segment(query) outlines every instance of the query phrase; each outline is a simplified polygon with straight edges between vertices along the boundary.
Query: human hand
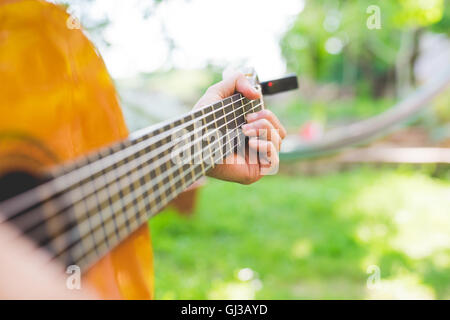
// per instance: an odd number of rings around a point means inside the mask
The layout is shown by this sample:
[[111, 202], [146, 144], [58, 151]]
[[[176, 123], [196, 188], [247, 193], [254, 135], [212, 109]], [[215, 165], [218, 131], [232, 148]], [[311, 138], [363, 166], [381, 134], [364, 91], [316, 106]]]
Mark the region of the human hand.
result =
[[[208, 176], [223, 180], [245, 184], [251, 184], [259, 180], [264, 174], [264, 172], [269, 172], [274, 168], [278, 168], [279, 160], [278, 153], [281, 147], [281, 142], [286, 136], [286, 131], [276, 116], [270, 110], [263, 110], [255, 113], [248, 114], [246, 118], [247, 124], [244, 125], [242, 129], [245, 136], [249, 137], [248, 146], [249, 152], [245, 152], [245, 154], [237, 153], [230, 154], [222, 163], [217, 165], [208, 172]], [[250, 83], [243, 74], [235, 71], [226, 71], [222, 81], [210, 87], [205, 94], [198, 102], [194, 108], [199, 108], [227, 98], [237, 92], [239, 92], [248, 99], [253, 100], [260, 98], [260, 94]], [[252, 158], [252, 151], [254, 155]]]

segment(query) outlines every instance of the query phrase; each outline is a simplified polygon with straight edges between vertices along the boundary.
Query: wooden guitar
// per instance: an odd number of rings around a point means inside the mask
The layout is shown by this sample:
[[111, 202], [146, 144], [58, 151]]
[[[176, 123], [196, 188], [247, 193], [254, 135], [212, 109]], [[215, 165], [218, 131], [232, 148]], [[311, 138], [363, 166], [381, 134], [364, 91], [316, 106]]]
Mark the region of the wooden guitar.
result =
[[102, 60], [94, 47], [79, 29], [67, 28], [69, 16], [61, 7], [42, 1], [0, 0], [0, 223], [9, 223], [50, 253], [51, 257], [67, 266], [78, 265], [86, 278], [105, 299], [151, 299], [153, 295], [153, 271], [151, 241], [147, 223], [149, 219], [236, 148], [246, 142], [238, 130], [245, 122], [245, 115], [263, 108], [263, 99], [250, 101], [239, 94], [166, 122], [129, 135], [123, 118], [115, 89]]

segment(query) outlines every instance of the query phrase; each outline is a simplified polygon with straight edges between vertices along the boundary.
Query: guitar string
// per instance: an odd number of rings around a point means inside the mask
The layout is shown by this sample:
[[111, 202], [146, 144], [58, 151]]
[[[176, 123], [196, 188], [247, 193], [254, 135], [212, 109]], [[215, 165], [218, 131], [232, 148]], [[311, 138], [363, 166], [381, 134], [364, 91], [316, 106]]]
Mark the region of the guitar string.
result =
[[[156, 165], [160, 165], [160, 163], [154, 163], [153, 166], [149, 166], [138, 170], [132, 173], [132, 175], [129, 179], [137, 177], [130, 183], [133, 184], [140, 180], [143, 175], [148, 174], [148, 172], [154, 170]], [[86, 207], [85, 213], [82, 217], [78, 217], [78, 221], [82, 220], [81, 224], [82, 223], [89, 222], [90, 219], [89, 214], [98, 204], [102, 204], [112, 198], [113, 196], [110, 196], [105, 199], [101, 198], [101, 203], [98, 199], [96, 204], [93, 202], [92, 206]], [[155, 185], [162, 181], [180, 168], [172, 167], [171, 169], [160, 175], [155, 179], [151, 181]], [[108, 207], [101, 210], [100, 215], [102, 218], [104, 224], [110, 221], [112, 217], [116, 218], [116, 214], [112, 212], [106, 217], [102, 214], [106, 209], [110, 209], [107, 211], [111, 211], [113, 206], [115, 206], [116, 202]], [[228, 126], [232, 122], [245, 115], [244, 113], [238, 117], [229, 121], [217, 129], [218, 130]], [[259, 104], [255, 106], [250, 110], [246, 112], [248, 113], [263, 104]], [[213, 144], [208, 145], [208, 148], [220, 142], [220, 140], [216, 140]], [[198, 152], [191, 157], [194, 159], [198, 156]], [[128, 199], [131, 195], [131, 193], [124, 198], [124, 199]], [[93, 229], [96, 230], [99, 224], [97, 223]], [[132, 202], [127, 202], [124, 206], [126, 207]], [[155, 197], [161, 196], [161, 192], [157, 195]], [[200, 152], [206, 152], [203, 148]], [[47, 219], [43, 222], [47, 222], [50, 219]], [[122, 198], [118, 201], [124, 201]], [[167, 188], [163, 190], [167, 192]], [[41, 221], [39, 224], [44, 224]], [[195, 142], [191, 144], [195, 145]], [[110, 185], [106, 186], [109, 188]], [[182, 177], [184, 178], [186, 176], [186, 175]], [[114, 197], [116, 195], [118, 194], [114, 194]], [[105, 222], [105, 217], [107, 219]], [[136, 168], [135, 166], [133, 170]], [[253, 102], [249, 103], [252, 104]]]
[[[113, 217], [114, 213], [110, 212], [110, 208], [119, 202], [124, 202], [121, 207], [117, 208], [120, 210], [125, 208], [129, 206], [133, 201], [133, 200], [142, 196], [145, 191], [151, 189], [147, 187], [149, 183], [154, 185], [159, 184], [152, 180], [138, 188], [137, 192], [131, 193], [127, 195], [124, 199], [116, 201], [109, 207], [103, 209], [97, 213], [103, 217], [103, 221], [109, 222]], [[85, 236], [89, 236], [89, 231], [94, 232], [101, 224], [98, 220], [93, 226], [89, 224], [89, 218], [83, 220], [80, 224], [76, 225], [69, 230], [65, 230], [64, 233], [59, 235], [58, 238], [51, 239], [48, 243], [50, 244], [64, 241], [64, 236], [73, 231], [84, 229], [85, 230], [90, 227], [92, 229], [80, 235], [82, 240]], [[167, 184], [160, 190], [147, 197], [145, 201], [150, 203], [170, 189], [172, 186], [167, 187]], [[175, 185], [181, 179], [185, 178], [192, 173], [188, 172], [184, 175], [177, 176], [173, 181]], [[254, 107], [250, 110], [256, 109], [263, 104], [259, 104]], [[239, 129], [237, 128], [231, 131], [227, 136]], [[228, 142], [221, 147], [229, 145]], [[137, 178], [133, 183], [139, 180], [141, 178]], [[214, 144], [220, 142], [217, 139]], [[185, 188], [185, 186], [182, 186], [181, 189]], [[159, 177], [156, 179], [161, 180]], [[125, 215], [126, 212], [122, 213]], [[242, 114], [239, 118], [243, 116]], [[197, 154], [193, 156], [195, 157]], [[125, 203], [125, 199], [127, 200]]]
[[[13, 198], [0, 203], [0, 208], [2, 213], [0, 216], [0, 223], [13, 217], [40, 203], [45, 201], [87, 179], [91, 176], [99, 173], [122, 161], [147, 148], [153, 144], [169, 136], [173, 131], [184, 129], [197, 122], [217, 113], [234, 104], [247, 99], [244, 97], [225, 105], [219, 107], [197, 118], [190, 120], [171, 130], [166, 131], [151, 137], [143, 141], [129, 146], [97, 160], [82, 167], [62, 175], [52, 180], [40, 185]], [[182, 120], [198, 112], [212, 107], [221, 102], [230, 98], [223, 100], [199, 109], [193, 110], [185, 116], [172, 121], [172, 123]], [[133, 143], [129, 140], [126, 140], [121, 143]], [[79, 159], [87, 161], [88, 156]], [[118, 142], [112, 149], [120, 145]], [[33, 199], [37, 194], [37, 200]]]
[[[134, 154], [143, 150], [158, 141], [170, 135], [173, 131], [165, 131], [139, 143], [133, 144], [106, 157], [100, 159], [66, 174], [56, 178], [10, 200], [3, 202], [0, 206], [3, 216], [0, 216], [0, 222], [9, 219], [10, 217], [22, 212], [31, 207], [52, 197], [56, 194], [70, 188], [96, 174], [107, 169], [115, 164], [126, 159]], [[245, 99], [243, 96], [242, 98], [221, 107], [214, 109], [203, 116], [189, 121], [182, 124], [182, 128], [173, 128], [181, 130], [196, 122], [204, 119], [209, 116], [221, 111], [230, 106]], [[33, 199], [29, 196], [37, 194], [45, 195], [46, 196], [30, 203], [26, 200]], [[200, 111], [215, 106], [213, 104], [197, 110], [193, 110], [190, 114], [192, 115]], [[190, 115], [188, 114], [182, 118], [173, 122], [184, 119]], [[16, 206], [15, 210], [7, 207]], [[55, 189], [48, 193], [49, 188]], [[89, 156], [80, 159], [86, 160]], [[22, 207], [17, 208], [17, 204]], [[72, 183], [68, 185], [68, 181]], [[6, 213], [10, 213], [5, 217]]]
[[[83, 242], [85, 238], [89, 236], [97, 229], [99, 225], [97, 225], [94, 230], [89, 230], [82, 235], [81, 237], [69, 244], [62, 250], [56, 254], [55, 259], [65, 253], [69, 253], [73, 246]], [[105, 244], [107, 238], [108, 238], [117, 231], [113, 229], [107, 235], [105, 232], [105, 237], [102, 242], [94, 244], [87, 249], [82, 256], [76, 258], [70, 257], [74, 260], [78, 260], [82, 259], [86, 256], [90, 255], [91, 251], [92, 253], [95, 245], [98, 247]], [[157, 203], [157, 212], [162, 207], [166, 205], [177, 195], [186, 187], [184, 186], [179, 187], [176, 191], [167, 197], [164, 198], [162, 202]], [[140, 205], [144, 207], [153, 201], [157, 197], [164, 193], [169, 190], [172, 186], [168, 187], [159, 192], [158, 196], [154, 196], [152, 193], [153, 200], [151, 196], [142, 199], [143, 203]], [[201, 172], [193, 177], [193, 183], [199, 178], [204, 175], [204, 172]], [[119, 209], [123, 210], [126, 207], [134, 201], [131, 199], [127, 204], [123, 204]], [[147, 186], [144, 185], [139, 188], [140, 194], [133, 198], [138, 198], [146, 191], [142, 192], [141, 190]], [[116, 229], [121, 229], [126, 223], [125, 219]], [[232, 134], [235, 131], [239, 129], [237, 128], [231, 131], [228, 135]], [[259, 104], [252, 109], [255, 109], [263, 104]], [[181, 178], [185, 178], [191, 173], [188, 173]], [[230, 145], [229, 141], [222, 146]], [[149, 218], [156, 213], [153, 213], [146, 218]], [[206, 171], [210, 169], [213, 165], [208, 164], [210, 167]], [[116, 240], [120, 242], [120, 238]], [[127, 212], [123, 212], [124, 215]], [[112, 216], [108, 217], [112, 219]], [[239, 118], [243, 116], [242, 114]], [[135, 209], [134, 207], [131, 208]]]
[[[102, 175], [92, 180], [86, 182], [77, 188], [55, 198], [64, 202], [63, 207], [46, 216], [47, 220], [54, 218], [62, 211], [70, 207], [79, 204], [82, 200], [91, 202], [93, 207], [97, 206], [97, 201], [93, 198], [96, 198], [100, 192], [114, 183], [121, 183], [131, 173], [138, 167], [148, 161], [153, 159], [153, 155], [158, 155], [170, 149], [171, 146], [177, 143], [176, 141], [162, 151], [158, 149], [134, 159], [129, 163], [123, 165], [115, 171], [109, 171], [106, 175]], [[16, 219], [17, 222], [22, 222], [22, 230], [28, 232], [43, 223], [37, 214], [39, 207], [27, 212]], [[223, 110], [224, 115], [214, 121], [225, 119], [230, 115], [252, 104], [258, 100], [254, 100], [228, 113]], [[154, 166], [149, 168], [150, 172], [167, 162], [161, 162], [171, 155], [166, 155], [165, 157], [157, 159], [154, 163]], [[191, 138], [193, 136], [214, 123], [209, 123], [198, 128], [189, 134]], [[192, 142], [191, 147], [206, 137], [211, 135], [215, 132], [213, 132]], [[231, 120], [220, 127], [219, 130], [223, 128], [234, 120]], [[109, 199], [121, 192], [120, 189], [113, 195], [109, 195]], [[102, 200], [99, 204], [103, 204], [108, 198]], [[71, 203], [67, 202], [70, 196]], [[94, 208], [89, 207], [87, 212]], [[96, 191], [94, 185], [98, 186]], [[118, 178], [118, 173], [121, 174]]]
[[[125, 179], [129, 179], [129, 173], [135, 175], [135, 171], [139, 166], [147, 161], [147, 155], [144, 155], [139, 158], [134, 159], [130, 164], [138, 163], [137, 165], [133, 165], [131, 168], [124, 165], [121, 169], [130, 169], [126, 172], [124, 172], [120, 179], [113, 172], [107, 173], [113, 176], [113, 179], [102, 185], [97, 187], [97, 189], [92, 192], [84, 192], [85, 196], [79, 189], [83, 192], [83, 187], [73, 190], [66, 194], [66, 200], [69, 194], [71, 197], [71, 204], [66, 207], [57, 209], [50, 215], [45, 216], [47, 221], [57, 216], [70, 206], [74, 206], [80, 203], [80, 201], [88, 202], [92, 204], [85, 209], [86, 215], [97, 206], [102, 204], [120, 193], [120, 188], [113, 195], [109, 194], [105, 199], [103, 197], [101, 201], [94, 199], [94, 198], [98, 197], [98, 193], [105, 189], [110, 187], [114, 183], [120, 184]], [[19, 217], [19, 222], [23, 222], [22, 227], [23, 231], [29, 232], [46, 221], [39, 221], [39, 215], [33, 212], [40, 210], [36, 208]], [[167, 162], [162, 160], [167, 158], [171, 155], [166, 155], [165, 157], [158, 159], [150, 166], [142, 169], [148, 170], [147, 174]], [[252, 101], [247, 104], [242, 106], [227, 114], [224, 113], [224, 116], [218, 119], [225, 118], [231, 114], [254, 103], [254, 101]], [[87, 182], [86, 184], [92, 188], [93, 184], [97, 183], [97, 179], [103, 179], [105, 182], [105, 176], [101, 176], [91, 183]], [[193, 141], [191, 147], [206, 137], [216, 132], [209, 133], [210, 134]], [[233, 119], [225, 123], [219, 128], [217, 130], [222, 129], [235, 120]], [[72, 194], [75, 192], [82, 197], [80, 198], [74, 198]], [[204, 128], [212, 124], [211, 123], [201, 127]], [[86, 217], [83, 216], [78, 218], [84, 219]], [[35, 219], [29, 219], [30, 215]], [[173, 167], [170, 174], [174, 172]], [[164, 175], [163, 179], [167, 177]]]
[[[182, 128], [178, 127], [164, 132], [141, 142], [130, 146], [82, 167], [74, 170], [66, 174], [56, 178], [35, 188], [6, 201], [0, 204], [0, 210], [2, 213], [0, 216], [0, 223], [10, 219], [32, 207], [51, 199], [51, 198], [67, 189], [73, 188], [80, 182], [82, 186], [88, 184], [93, 181], [84, 181], [90, 177], [108, 169], [120, 162], [144, 150], [153, 144], [167, 137], [175, 131], [185, 129], [194, 123], [204, 119], [216, 113], [221, 111], [230, 106], [245, 99], [245, 97], [240, 99], [210, 112], [201, 117], [183, 123]], [[30, 197], [37, 194], [44, 195], [33, 202], [27, 201]], [[162, 146], [152, 152], [152, 154], [157, 155], [165, 151], [160, 151], [166, 146]], [[201, 131], [206, 126], [198, 128], [196, 132]], [[215, 105], [209, 105], [202, 109], [206, 109]], [[55, 190], [48, 191], [49, 186]], [[199, 112], [196, 109], [194, 113]]]

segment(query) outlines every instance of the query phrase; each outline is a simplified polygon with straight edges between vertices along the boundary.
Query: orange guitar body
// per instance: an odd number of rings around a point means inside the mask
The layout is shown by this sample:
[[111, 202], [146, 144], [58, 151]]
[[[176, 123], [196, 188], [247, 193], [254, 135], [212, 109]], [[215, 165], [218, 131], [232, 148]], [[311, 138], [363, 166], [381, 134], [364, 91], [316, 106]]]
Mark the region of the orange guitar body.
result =
[[[59, 163], [73, 159], [128, 136], [128, 131], [123, 118], [114, 86], [102, 60], [95, 48], [61, 7], [39, 0], [0, 0], [0, 174], [12, 171], [23, 171], [37, 173]], [[97, 291], [100, 297], [108, 299], [151, 299], [153, 295], [153, 265], [149, 227], [145, 225], [88, 270], [84, 277]]]

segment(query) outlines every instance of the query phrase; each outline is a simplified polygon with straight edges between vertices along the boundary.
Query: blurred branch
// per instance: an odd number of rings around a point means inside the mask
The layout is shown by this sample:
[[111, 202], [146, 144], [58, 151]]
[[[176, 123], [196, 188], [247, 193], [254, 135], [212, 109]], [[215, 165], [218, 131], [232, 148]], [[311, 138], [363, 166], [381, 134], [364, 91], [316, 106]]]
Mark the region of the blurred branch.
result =
[[409, 163], [414, 164], [437, 163], [450, 163], [450, 149], [446, 148], [396, 148], [388, 147], [390, 148], [375, 147], [373, 148], [369, 148], [350, 150], [338, 157], [337, 160], [341, 162], [354, 163], [364, 162], [389, 163]]
[[436, 96], [447, 88], [450, 84], [450, 67], [429, 83], [416, 91], [416, 92], [387, 111], [375, 117], [327, 132], [322, 139], [309, 143], [302, 143], [300, 140], [295, 142], [289, 147], [282, 148], [281, 156], [283, 159], [292, 160], [309, 157], [319, 156], [336, 152], [346, 147], [364, 143], [386, 134], [400, 124], [406, 121], [428, 106], [428, 103]]

